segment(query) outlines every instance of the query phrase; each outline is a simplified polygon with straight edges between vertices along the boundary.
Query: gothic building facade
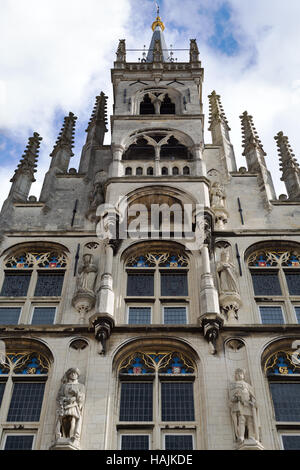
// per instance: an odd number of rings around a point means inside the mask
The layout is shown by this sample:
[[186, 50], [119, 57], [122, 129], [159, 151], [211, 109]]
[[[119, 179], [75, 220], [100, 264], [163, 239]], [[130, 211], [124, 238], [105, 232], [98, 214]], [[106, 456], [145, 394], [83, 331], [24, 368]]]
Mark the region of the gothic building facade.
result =
[[162, 19], [158, 16], [153, 24], [153, 35], [148, 54], [139, 62], [127, 62], [125, 40], [120, 40], [112, 73], [114, 109], [111, 119], [111, 145], [103, 145], [107, 125], [106, 96], [102, 92], [96, 99], [78, 169], [70, 168], [76, 119], [72, 112], [66, 117], [52, 153], [39, 200], [29, 194], [36, 168], [41, 137], [35, 132], [11, 180], [12, 186], [1, 212], [0, 279], [0, 444], [2, 449], [165, 450], [300, 449], [300, 230], [300, 172], [286, 136], [280, 131], [275, 137], [288, 196], [276, 196], [263, 149], [251, 116], [245, 111], [241, 116], [244, 156], [248, 165], [238, 170], [230, 137], [230, 129], [218, 94], [214, 91], [209, 95], [211, 143], [204, 142], [204, 118], [202, 106], [203, 71], [196, 40], [191, 40], [187, 62], [175, 62], [167, 51]]

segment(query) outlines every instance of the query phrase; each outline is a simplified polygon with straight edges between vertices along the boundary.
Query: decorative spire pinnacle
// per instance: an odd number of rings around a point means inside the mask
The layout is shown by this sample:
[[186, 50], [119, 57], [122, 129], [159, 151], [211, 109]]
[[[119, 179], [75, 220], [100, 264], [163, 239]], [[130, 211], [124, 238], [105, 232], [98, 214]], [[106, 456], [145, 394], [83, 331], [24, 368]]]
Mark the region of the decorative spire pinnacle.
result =
[[211, 131], [214, 124], [219, 123], [224, 123], [227, 128], [228, 132], [229, 131], [231, 130], [228, 124], [228, 123], [223, 107], [222, 107], [220, 95], [217, 95], [216, 91], [214, 91], [208, 96], [209, 100], [209, 122], [210, 126], [208, 130]]
[[251, 117], [246, 111], [240, 116], [242, 128], [242, 136], [243, 140], [242, 141], [244, 148], [243, 156], [247, 156], [246, 155], [249, 148], [254, 147], [260, 149], [264, 157], [266, 154], [263, 149], [262, 145], [257, 132], [254, 126], [252, 115]]
[[33, 182], [35, 181], [34, 174], [36, 171], [38, 155], [39, 151], [40, 143], [42, 139], [38, 133], [34, 133], [33, 136], [29, 138], [27, 147], [22, 157], [13, 177], [10, 182], [15, 182], [18, 176], [22, 174], [28, 176], [30, 181]]
[[64, 122], [53, 150], [50, 156], [53, 157], [57, 152], [59, 150], [63, 149], [69, 151], [71, 156], [73, 156], [72, 148], [74, 147], [74, 139], [75, 127], [77, 118], [71, 111], [68, 116], [64, 118]]
[[102, 91], [100, 95], [96, 97], [96, 101], [95, 105], [93, 109], [92, 115], [87, 128], [85, 132], [89, 132], [93, 126], [97, 125], [95, 124], [100, 124], [104, 125], [104, 132], [108, 131], [107, 127], [106, 127], [108, 123], [107, 118], [107, 97]]
[[274, 138], [277, 144], [279, 156], [280, 156], [280, 168], [282, 172], [282, 176], [281, 180], [284, 181], [287, 191], [290, 200], [300, 200], [300, 168], [291, 147], [287, 136], [284, 136], [283, 132], [279, 132]]
[[279, 132], [274, 138], [277, 144], [279, 156], [280, 156], [280, 167], [283, 172], [288, 169], [292, 169], [298, 173], [300, 172], [300, 168], [297, 159], [296, 159], [291, 147], [287, 136], [284, 136], [283, 132]]

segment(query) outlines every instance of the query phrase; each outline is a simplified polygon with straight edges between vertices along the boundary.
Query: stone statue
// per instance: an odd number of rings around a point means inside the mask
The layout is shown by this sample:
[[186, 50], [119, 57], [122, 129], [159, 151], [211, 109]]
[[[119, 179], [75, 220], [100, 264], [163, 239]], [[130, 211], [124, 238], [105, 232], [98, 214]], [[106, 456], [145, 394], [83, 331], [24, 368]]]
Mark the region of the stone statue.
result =
[[228, 292], [233, 293], [238, 293], [238, 288], [236, 278], [236, 273], [234, 264], [230, 262], [230, 255], [229, 250], [223, 249], [221, 253], [220, 260], [217, 266], [217, 272], [219, 277], [220, 289], [220, 293], [226, 293]]
[[216, 182], [212, 185], [211, 192], [211, 205], [213, 209], [216, 208], [225, 208], [225, 198], [226, 198], [224, 189], [220, 183]]
[[126, 45], [125, 40], [119, 40], [119, 43], [116, 55], [117, 55], [117, 61], [120, 62], [125, 62], [126, 60]]
[[96, 174], [94, 182], [93, 189], [89, 194], [90, 208], [90, 210], [96, 210], [98, 206], [102, 204], [103, 203], [105, 199], [104, 192], [104, 184], [107, 178], [107, 176], [106, 172], [102, 171], [101, 171]]
[[77, 284], [77, 292], [89, 292], [94, 293], [95, 283], [98, 271], [97, 266], [93, 262], [93, 254], [84, 254], [83, 257], [83, 264], [79, 267], [78, 271]]
[[70, 368], [64, 375], [60, 389], [57, 396], [57, 414], [56, 437], [57, 441], [62, 438], [68, 440], [72, 443], [79, 444], [81, 434], [82, 416], [83, 407], [85, 399], [85, 386], [77, 381], [81, 372], [76, 368]]
[[235, 371], [235, 382], [230, 384], [229, 393], [229, 397], [231, 412], [234, 428], [236, 438], [239, 444], [243, 444], [245, 440], [251, 441], [255, 443], [259, 442], [259, 429], [257, 407], [253, 389], [251, 385], [245, 381], [245, 372], [242, 368]]

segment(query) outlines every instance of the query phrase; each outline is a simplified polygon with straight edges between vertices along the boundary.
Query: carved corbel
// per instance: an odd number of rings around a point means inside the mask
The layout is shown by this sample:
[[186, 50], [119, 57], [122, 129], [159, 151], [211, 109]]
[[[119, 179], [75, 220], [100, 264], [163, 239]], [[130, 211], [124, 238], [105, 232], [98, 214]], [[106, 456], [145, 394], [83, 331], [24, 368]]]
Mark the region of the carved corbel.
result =
[[217, 340], [219, 336], [219, 332], [223, 325], [224, 321], [221, 316], [216, 314], [215, 315], [205, 315], [202, 317], [200, 317], [200, 323], [203, 328], [204, 337], [207, 341], [209, 345], [211, 354], [214, 355], [217, 353]]
[[95, 338], [99, 344], [99, 354], [104, 355], [106, 354], [107, 346], [107, 342], [111, 335], [113, 329], [115, 325], [113, 318], [106, 315], [94, 314], [90, 319], [90, 327], [94, 332]]

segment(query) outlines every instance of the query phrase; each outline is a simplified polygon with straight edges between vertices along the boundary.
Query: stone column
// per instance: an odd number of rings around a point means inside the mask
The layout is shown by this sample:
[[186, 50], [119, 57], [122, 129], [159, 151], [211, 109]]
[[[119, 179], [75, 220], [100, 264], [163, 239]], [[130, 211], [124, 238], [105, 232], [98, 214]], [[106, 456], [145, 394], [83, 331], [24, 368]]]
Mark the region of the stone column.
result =
[[220, 312], [218, 294], [210, 268], [210, 259], [208, 245], [204, 245], [201, 249], [202, 266], [202, 270], [200, 290], [200, 304], [201, 314], [199, 318], [199, 322], [203, 329], [204, 336], [207, 340], [209, 344], [211, 353], [216, 355], [216, 341], [218, 337], [220, 328], [223, 324], [223, 320], [219, 312]]
[[160, 176], [161, 174], [160, 157], [160, 146], [156, 146], [154, 147], [155, 151], [155, 157], [154, 174], [156, 176]]
[[207, 173], [206, 164], [202, 158], [203, 154], [203, 144], [198, 144], [193, 146], [191, 150], [193, 154], [194, 158], [194, 175], [197, 176], [207, 176]]
[[90, 318], [90, 326], [94, 331], [96, 340], [99, 342], [99, 354], [105, 355], [106, 351], [106, 343], [110, 336], [115, 324], [113, 316], [114, 312], [114, 297], [112, 273], [114, 252], [113, 251], [113, 247], [108, 240], [105, 247], [105, 269], [101, 279], [100, 288], [97, 297], [97, 313]]
[[122, 164], [122, 158], [124, 151], [125, 150], [123, 146], [113, 144], [112, 147], [113, 157], [113, 161], [111, 167], [111, 177], [119, 177], [124, 175], [124, 168]]

